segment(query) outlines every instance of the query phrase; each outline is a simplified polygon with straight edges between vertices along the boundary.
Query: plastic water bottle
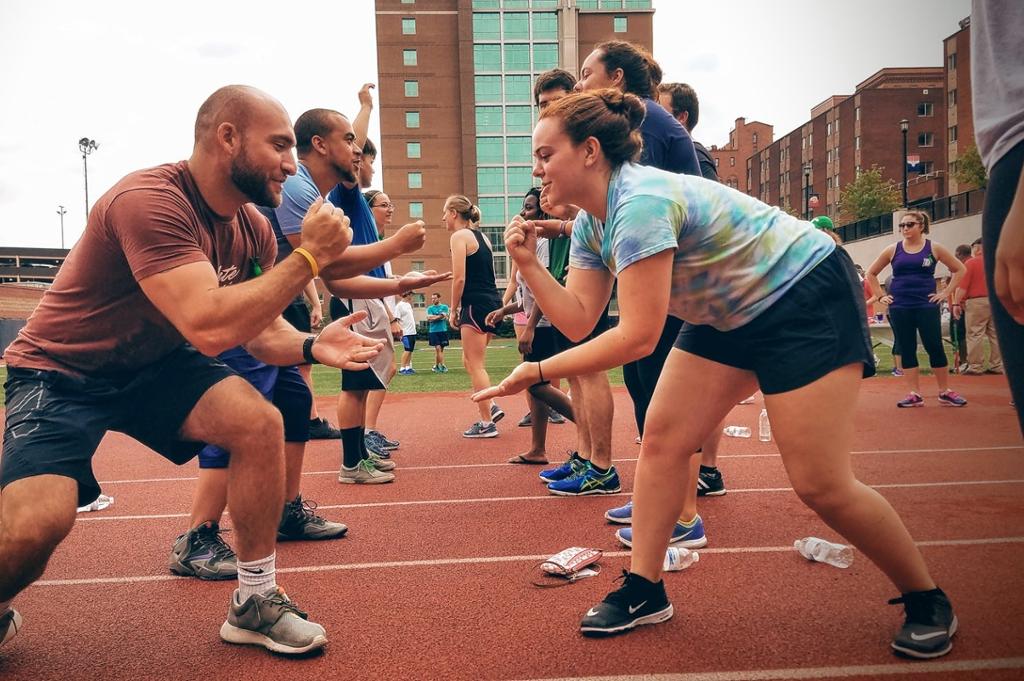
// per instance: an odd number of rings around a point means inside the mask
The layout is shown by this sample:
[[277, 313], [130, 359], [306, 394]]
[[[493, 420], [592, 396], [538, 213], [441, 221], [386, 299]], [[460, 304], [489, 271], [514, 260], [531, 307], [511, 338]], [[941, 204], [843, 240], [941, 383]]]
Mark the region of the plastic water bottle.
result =
[[723, 429], [723, 433], [727, 436], [731, 437], [746, 438], [751, 437], [751, 428], [740, 426], [728, 426]]
[[811, 561], [826, 563], [835, 567], [844, 569], [850, 567], [853, 562], [853, 550], [845, 545], [832, 543], [816, 537], [808, 537], [794, 542], [794, 547], [802, 556]]
[[670, 546], [667, 550], [663, 564], [663, 571], [679, 571], [687, 568], [699, 561], [699, 553], [685, 548]]
[[771, 440], [771, 427], [767, 411], [766, 409], [762, 409], [759, 416], [759, 441], [767, 442]]

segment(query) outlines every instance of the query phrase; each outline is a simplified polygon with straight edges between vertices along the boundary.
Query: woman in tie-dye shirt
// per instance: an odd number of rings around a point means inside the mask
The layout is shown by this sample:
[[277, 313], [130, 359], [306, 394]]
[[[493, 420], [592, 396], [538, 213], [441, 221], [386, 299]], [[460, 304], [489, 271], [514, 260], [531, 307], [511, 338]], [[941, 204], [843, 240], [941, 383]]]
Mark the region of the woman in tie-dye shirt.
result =
[[576, 204], [583, 209], [575, 222], [567, 286], [560, 286], [534, 256], [535, 227], [518, 218], [506, 229], [506, 246], [551, 322], [571, 339], [581, 338], [592, 328], [617, 279], [620, 323], [599, 337], [542, 362], [521, 364], [502, 383], [474, 396], [480, 400], [521, 390], [538, 381], [608, 369], [648, 354], [657, 342], [666, 313], [686, 321], [663, 371], [650, 410], [635, 478], [632, 565], [622, 587], [587, 612], [580, 627], [583, 634], [610, 634], [669, 619], [673, 613], [660, 580], [665, 551], [687, 489], [696, 484], [688, 470], [689, 457], [734, 405], [760, 386], [788, 475], [798, 496], [877, 565], [901, 592], [908, 618], [892, 645], [895, 650], [916, 657], [935, 657], [948, 653], [957, 624], [948, 600], [932, 580], [921, 555], [899, 517], [885, 499], [855, 479], [849, 462], [859, 383], [874, 371], [863, 300], [854, 266], [846, 252], [812, 226], [726, 186], [697, 177], [677, 175], [632, 164], [640, 150], [641, 100], [615, 90], [569, 95], [548, 107], [534, 130], [535, 173], [552, 205]]

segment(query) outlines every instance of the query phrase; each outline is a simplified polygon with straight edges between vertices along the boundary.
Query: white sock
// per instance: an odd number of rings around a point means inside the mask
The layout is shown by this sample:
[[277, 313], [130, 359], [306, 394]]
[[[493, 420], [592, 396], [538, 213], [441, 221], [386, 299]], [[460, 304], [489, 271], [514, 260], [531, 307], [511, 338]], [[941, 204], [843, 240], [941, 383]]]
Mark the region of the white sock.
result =
[[244, 603], [250, 596], [263, 593], [272, 587], [276, 586], [275, 569], [276, 552], [266, 557], [252, 561], [237, 561], [239, 592], [239, 602]]

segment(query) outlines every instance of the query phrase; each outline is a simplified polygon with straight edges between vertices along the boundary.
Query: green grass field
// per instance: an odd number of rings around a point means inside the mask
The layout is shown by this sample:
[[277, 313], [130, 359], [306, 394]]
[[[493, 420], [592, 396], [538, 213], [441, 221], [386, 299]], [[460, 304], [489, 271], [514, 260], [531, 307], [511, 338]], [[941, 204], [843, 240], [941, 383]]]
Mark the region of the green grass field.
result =
[[[461, 344], [456, 341], [446, 349], [445, 358], [449, 371], [446, 375], [431, 373], [434, 357], [433, 349], [424, 341], [419, 341], [413, 357], [413, 367], [418, 373], [410, 376], [396, 375], [389, 389], [399, 392], [468, 391], [472, 388], [468, 375], [462, 366]], [[492, 380], [496, 382], [505, 377], [521, 360], [514, 339], [496, 338], [487, 349], [487, 368]], [[340, 376], [337, 369], [315, 365], [313, 374], [314, 382], [314, 391], [317, 396], [335, 396], [340, 390]], [[893, 366], [891, 353], [887, 347], [879, 346], [875, 350], [879, 359], [877, 376], [892, 379], [890, 372]], [[623, 385], [622, 372], [621, 368], [608, 372], [612, 385]], [[929, 375], [927, 355], [923, 352], [918, 355], [923, 375]], [[6, 367], [0, 367], [0, 379], [6, 381]], [[396, 346], [396, 356], [401, 356], [401, 344]]]

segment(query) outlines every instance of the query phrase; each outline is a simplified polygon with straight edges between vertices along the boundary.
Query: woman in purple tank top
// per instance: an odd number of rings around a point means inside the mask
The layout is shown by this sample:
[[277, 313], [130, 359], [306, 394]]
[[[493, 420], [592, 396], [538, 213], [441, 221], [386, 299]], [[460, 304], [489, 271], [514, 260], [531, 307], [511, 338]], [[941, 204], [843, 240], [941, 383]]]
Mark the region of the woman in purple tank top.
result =
[[[903, 239], [883, 251], [866, 273], [865, 277], [879, 301], [889, 306], [889, 315], [895, 342], [900, 348], [904, 375], [909, 388], [908, 396], [896, 404], [902, 408], [924, 406], [924, 401], [921, 395], [917, 354], [918, 333], [928, 354], [930, 365], [938, 383], [940, 404], [961, 407], [967, 404], [966, 400], [948, 387], [948, 361], [943, 345], [941, 330], [940, 303], [954, 291], [965, 270], [965, 266], [944, 247], [925, 238], [929, 231], [929, 216], [922, 211], [909, 211], [902, 216], [899, 225]], [[935, 271], [937, 262], [943, 263], [951, 273], [950, 283], [940, 291], [936, 292]], [[893, 268], [892, 284], [888, 294], [883, 295], [878, 282], [878, 274], [889, 264]]]

